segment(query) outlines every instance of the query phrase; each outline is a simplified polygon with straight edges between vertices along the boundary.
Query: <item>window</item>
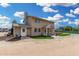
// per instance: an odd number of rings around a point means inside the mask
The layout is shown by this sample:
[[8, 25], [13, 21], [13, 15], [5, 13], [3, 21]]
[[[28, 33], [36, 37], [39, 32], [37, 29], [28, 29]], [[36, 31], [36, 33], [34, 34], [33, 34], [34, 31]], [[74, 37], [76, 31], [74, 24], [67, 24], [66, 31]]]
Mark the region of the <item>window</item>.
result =
[[35, 23], [40, 23], [40, 20], [35, 20]]
[[46, 34], [46, 30], [45, 28], [45, 32]]
[[25, 32], [25, 29], [22, 29], [23, 32]]
[[36, 28], [35, 27], [34, 32], [41, 32], [41, 29], [40, 28]]
[[37, 28], [36, 29], [35, 27], [34, 32], [37, 32]]
[[38, 32], [40, 32], [41, 31], [39, 27]]

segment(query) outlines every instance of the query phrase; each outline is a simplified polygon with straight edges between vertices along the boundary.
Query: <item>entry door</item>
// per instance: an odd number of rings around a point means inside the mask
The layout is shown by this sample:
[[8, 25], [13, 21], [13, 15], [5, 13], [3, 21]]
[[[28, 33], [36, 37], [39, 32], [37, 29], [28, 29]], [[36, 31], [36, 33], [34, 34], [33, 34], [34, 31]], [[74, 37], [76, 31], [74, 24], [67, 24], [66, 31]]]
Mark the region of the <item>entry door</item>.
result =
[[50, 28], [47, 28], [47, 34], [50, 35]]
[[26, 28], [21, 28], [21, 36], [26, 36], [27, 34], [26, 35], [27, 31]]

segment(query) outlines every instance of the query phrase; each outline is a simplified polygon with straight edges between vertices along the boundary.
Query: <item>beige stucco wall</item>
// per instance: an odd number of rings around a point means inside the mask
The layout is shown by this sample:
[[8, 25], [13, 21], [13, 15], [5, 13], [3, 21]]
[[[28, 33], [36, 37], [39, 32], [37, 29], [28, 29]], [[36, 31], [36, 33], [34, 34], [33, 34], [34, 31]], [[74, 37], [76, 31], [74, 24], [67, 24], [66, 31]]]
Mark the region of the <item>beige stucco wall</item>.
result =
[[17, 35], [15, 34], [21, 35], [21, 27], [13, 27], [13, 33], [14, 37]]
[[[15, 37], [17, 33], [19, 36], [27, 36], [27, 28], [25, 27], [18, 27], [14, 26], [13, 29], [13, 34]], [[25, 32], [24, 32], [21, 30], [25, 29]]]
[[[27, 36], [27, 28], [24, 26], [22, 26], [21, 29], [21, 36]], [[23, 28], [25, 31], [23, 33]]]
[[30, 17], [28, 19], [28, 23], [32, 26], [32, 30], [31, 34], [32, 36], [41, 35], [41, 32], [34, 32], [34, 29], [37, 28], [41, 28], [47, 25], [52, 24], [53, 24], [53, 26], [49, 27], [52, 28], [52, 33], [54, 33], [54, 25], [52, 22], [44, 21], [45, 20], [40, 20], [40, 23], [35, 23], [35, 20], [37, 19]]

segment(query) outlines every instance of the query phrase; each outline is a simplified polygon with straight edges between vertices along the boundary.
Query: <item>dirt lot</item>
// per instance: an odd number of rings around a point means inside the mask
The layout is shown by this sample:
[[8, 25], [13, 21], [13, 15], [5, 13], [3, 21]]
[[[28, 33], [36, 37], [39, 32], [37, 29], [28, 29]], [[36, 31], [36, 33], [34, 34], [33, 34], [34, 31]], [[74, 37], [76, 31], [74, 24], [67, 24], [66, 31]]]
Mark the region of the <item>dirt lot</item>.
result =
[[[35, 55], [36, 57], [37, 55], [41, 56], [39, 55], [43, 56], [47, 56], [51, 55], [49, 56], [58, 55], [58, 56], [63, 55], [61, 56], [68, 55], [66, 56], [71, 55], [79, 55], [79, 34], [72, 34], [72, 35], [64, 37], [56, 37], [55, 39], [49, 40], [39, 40], [27, 39], [11, 42], [7, 42], [3, 40], [4, 41], [0, 41], [0, 55], [15, 55], [16, 57], [16, 55], [31, 56]], [[3, 33], [0, 33], [1, 36]]]

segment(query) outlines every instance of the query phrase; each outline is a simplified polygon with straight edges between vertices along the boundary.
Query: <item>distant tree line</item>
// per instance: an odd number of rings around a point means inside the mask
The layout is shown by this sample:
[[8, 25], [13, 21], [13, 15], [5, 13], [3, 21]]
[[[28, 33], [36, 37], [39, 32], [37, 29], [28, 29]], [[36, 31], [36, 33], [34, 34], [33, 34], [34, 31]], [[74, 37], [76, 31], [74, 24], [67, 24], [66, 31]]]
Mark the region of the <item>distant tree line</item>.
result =
[[79, 26], [75, 27], [69, 26], [63, 26], [65, 27], [61, 27], [55, 30], [59, 32], [71, 31], [79, 31]]

